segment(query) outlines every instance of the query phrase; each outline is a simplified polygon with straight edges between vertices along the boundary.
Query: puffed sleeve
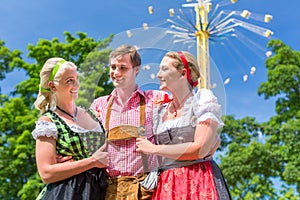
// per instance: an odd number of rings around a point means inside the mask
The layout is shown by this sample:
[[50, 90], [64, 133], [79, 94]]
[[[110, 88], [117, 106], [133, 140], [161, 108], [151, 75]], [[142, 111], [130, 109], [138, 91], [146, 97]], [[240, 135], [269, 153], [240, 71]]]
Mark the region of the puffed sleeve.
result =
[[195, 95], [194, 97], [193, 106], [193, 111], [197, 118], [197, 123], [204, 121], [208, 119], [211, 119], [218, 123], [218, 127], [220, 128], [220, 127], [224, 126], [224, 124], [221, 118], [222, 115], [221, 106], [218, 102], [212, 91], [207, 89], [199, 89]]
[[36, 121], [36, 126], [34, 130], [32, 131], [32, 135], [35, 140], [38, 138], [36, 137], [42, 136], [53, 137], [56, 141], [58, 137], [58, 134], [57, 129], [55, 124], [51, 122], [40, 120], [42, 121]]

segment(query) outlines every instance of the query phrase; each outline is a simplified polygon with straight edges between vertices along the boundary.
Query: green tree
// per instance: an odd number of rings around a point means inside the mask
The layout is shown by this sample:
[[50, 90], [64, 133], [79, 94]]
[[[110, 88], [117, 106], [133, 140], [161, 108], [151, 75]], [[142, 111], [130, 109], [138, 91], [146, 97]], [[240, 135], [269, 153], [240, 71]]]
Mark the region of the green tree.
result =
[[[21, 52], [18, 50], [11, 51], [6, 47], [5, 46], [5, 42], [1, 40], [0, 41], [0, 81], [6, 78], [6, 73], [8, 73], [12, 71], [17, 68], [21, 68], [22, 64], [21, 56]], [[1, 106], [3, 102], [7, 100], [7, 96], [2, 94], [1, 85], [0, 87], [0, 104]]]
[[[293, 50], [278, 40], [272, 40], [268, 45], [275, 54], [266, 60], [266, 66], [268, 70], [268, 82], [262, 83], [258, 90], [258, 95], [264, 95], [265, 99], [276, 98], [276, 116], [271, 117], [269, 121], [260, 124], [253, 117], [246, 117], [242, 119], [236, 119], [232, 116], [224, 116], [225, 125], [221, 134], [222, 139], [220, 160], [222, 169], [234, 199], [299, 199], [300, 185], [299, 171], [300, 167], [300, 142], [299, 138], [300, 120], [300, 73], [299, 52]], [[108, 73], [107, 63], [110, 50], [107, 48], [112, 36], [102, 41], [96, 41], [83, 33], [77, 33], [76, 37], [65, 31], [65, 41], [61, 42], [56, 38], [50, 40], [39, 40], [36, 45], [28, 45], [28, 54], [26, 58], [30, 63], [25, 61], [21, 52], [17, 50], [11, 51], [6, 47], [4, 42], [0, 41], [0, 81], [15, 68], [24, 70], [28, 78], [18, 84], [13, 92], [9, 96], [0, 94], [0, 128], [1, 132], [0, 139], [0, 199], [34, 199], [43, 186], [36, 169], [35, 158], [35, 142], [31, 135], [35, 121], [38, 117], [39, 112], [31, 107], [38, 92], [39, 74], [41, 67], [48, 58], [56, 56], [72, 61], [78, 66], [81, 77], [81, 84], [80, 97], [76, 103], [87, 107], [96, 96], [108, 94], [112, 89], [108, 76], [102, 76]], [[279, 190], [274, 181], [275, 177], [282, 185]]]
[[279, 173], [278, 174], [281, 180], [290, 185], [295, 185], [298, 194], [300, 194], [300, 146], [300, 87], [300, 52], [292, 50], [289, 46], [285, 45], [281, 40], [271, 40], [268, 45], [271, 49], [276, 54], [266, 61], [266, 66], [268, 70], [268, 81], [264, 83], [258, 88], [258, 92], [260, 95], [264, 95], [265, 99], [276, 97], [276, 111], [277, 115], [271, 118], [268, 124], [268, 128], [265, 134], [269, 137], [269, 141], [275, 148], [273, 150], [278, 156], [280, 165], [277, 169]]
[[262, 83], [258, 89], [258, 95], [264, 95], [265, 99], [276, 98], [276, 116], [271, 117], [268, 122], [260, 123], [256, 122], [254, 118], [247, 117], [238, 120], [231, 116], [224, 117], [226, 124], [222, 131], [222, 142], [221, 147], [225, 153], [220, 156], [221, 163], [221, 167], [227, 180], [234, 199], [299, 199], [300, 189], [300, 158], [300, 138], [299, 134], [300, 128], [300, 52], [294, 51], [280, 40], [271, 40], [267, 45], [275, 54], [266, 60], [266, 66], [268, 70], [268, 78], [267, 82]]
[[0, 80], [2, 80], [5, 78], [5, 74], [12, 71], [13, 69], [17, 67], [21, 67], [19, 61], [21, 61], [21, 52], [18, 50], [11, 51], [6, 47], [5, 46], [5, 42], [1, 40], [0, 41]]
[[[0, 139], [0, 183], [0, 199], [35, 199], [37, 195], [43, 186], [36, 169], [35, 156], [35, 142], [31, 135], [31, 131], [34, 129], [39, 113], [32, 106], [37, 94], [39, 86], [39, 73], [45, 61], [51, 57], [60, 57], [73, 62], [78, 66], [78, 72], [86, 78], [81, 79], [83, 89], [78, 100], [78, 104], [83, 103], [82, 106], [89, 106], [94, 96], [107, 94], [112, 90], [112, 86], [109, 82], [109, 76], [101, 76], [101, 73], [108, 73], [107, 65], [109, 52], [108, 45], [112, 38], [112, 35], [101, 41], [96, 41], [85, 34], [80, 32], [74, 36], [67, 32], [64, 32], [65, 41], [61, 42], [55, 37], [51, 41], [42, 39], [35, 45], [31, 44], [28, 45], [28, 54], [26, 60], [32, 61], [31, 63], [27, 62], [21, 56], [21, 52], [16, 50], [12, 51], [5, 47], [5, 42], [0, 42], [0, 66], [1, 68], [0, 79], [4, 78], [6, 73], [11, 72], [15, 67], [24, 70], [28, 78], [18, 84], [13, 92], [9, 96], [5, 95], [0, 95], [0, 128], [1, 132]], [[95, 59], [90, 65], [86, 64], [86, 59], [91, 63], [91, 59]], [[93, 78], [97, 82], [90, 82], [89, 78]], [[85, 90], [86, 86], [90, 86], [91, 90]]]

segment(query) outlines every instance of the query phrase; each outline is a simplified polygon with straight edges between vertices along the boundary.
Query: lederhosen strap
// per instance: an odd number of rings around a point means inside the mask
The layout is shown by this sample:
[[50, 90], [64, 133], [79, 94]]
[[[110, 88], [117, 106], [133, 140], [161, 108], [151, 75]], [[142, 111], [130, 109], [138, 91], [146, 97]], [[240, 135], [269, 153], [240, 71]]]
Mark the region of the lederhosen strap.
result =
[[[111, 96], [108, 103], [107, 108], [106, 116], [105, 129], [108, 141], [125, 139], [141, 137], [145, 137], [146, 133], [145, 125], [146, 113], [145, 111], [146, 105], [145, 97], [141, 94], [139, 92], [140, 100], [140, 125], [139, 127], [135, 127], [130, 125], [123, 125], [115, 127], [110, 130], [109, 129], [109, 124], [111, 113], [112, 105], [114, 97], [115, 96]], [[142, 156], [143, 166], [144, 172], [148, 172], [148, 161], [147, 157], [148, 156], [143, 153], [142, 152]]]

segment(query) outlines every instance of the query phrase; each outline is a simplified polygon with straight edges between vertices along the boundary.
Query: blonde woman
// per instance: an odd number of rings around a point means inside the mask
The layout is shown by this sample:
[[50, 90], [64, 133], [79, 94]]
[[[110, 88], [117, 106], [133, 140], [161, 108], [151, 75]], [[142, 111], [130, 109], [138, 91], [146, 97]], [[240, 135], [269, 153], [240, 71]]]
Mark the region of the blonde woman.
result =
[[[34, 104], [41, 114], [32, 133], [33, 136], [36, 141], [36, 161], [39, 174], [42, 180], [46, 185], [40, 194], [37, 199], [57, 199], [72, 200], [79, 199], [83, 200], [98, 199], [104, 199], [105, 195], [106, 183], [105, 171], [101, 168], [106, 168], [108, 161], [107, 152], [103, 152], [104, 146], [100, 148], [104, 143], [104, 132], [99, 122], [91, 110], [87, 110], [76, 106], [75, 101], [78, 96], [78, 92], [80, 85], [76, 65], [61, 58], [50, 58], [45, 63], [40, 73], [40, 91]], [[68, 159], [72, 157], [72, 162], [67, 162], [57, 163], [56, 155], [60, 155]]]

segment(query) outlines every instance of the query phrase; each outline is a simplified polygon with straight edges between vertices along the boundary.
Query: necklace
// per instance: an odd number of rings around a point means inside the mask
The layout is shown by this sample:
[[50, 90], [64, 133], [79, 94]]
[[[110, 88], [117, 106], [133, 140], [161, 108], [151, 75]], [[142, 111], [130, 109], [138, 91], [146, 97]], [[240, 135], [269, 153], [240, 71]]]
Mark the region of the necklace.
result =
[[[177, 109], [174, 102], [174, 99], [172, 99], [171, 103], [172, 103], [174, 110], [174, 117], [177, 117]], [[191, 93], [189, 92], [183, 99], [181, 103], [180, 102], [178, 108], [180, 108], [181, 104], [184, 103]]]
[[70, 114], [64, 110], [62, 109], [58, 106], [56, 106], [57, 109], [67, 115], [71, 117], [73, 121], [76, 121], [77, 119], [77, 107], [76, 105], [76, 109], [74, 115], [74, 116]]

